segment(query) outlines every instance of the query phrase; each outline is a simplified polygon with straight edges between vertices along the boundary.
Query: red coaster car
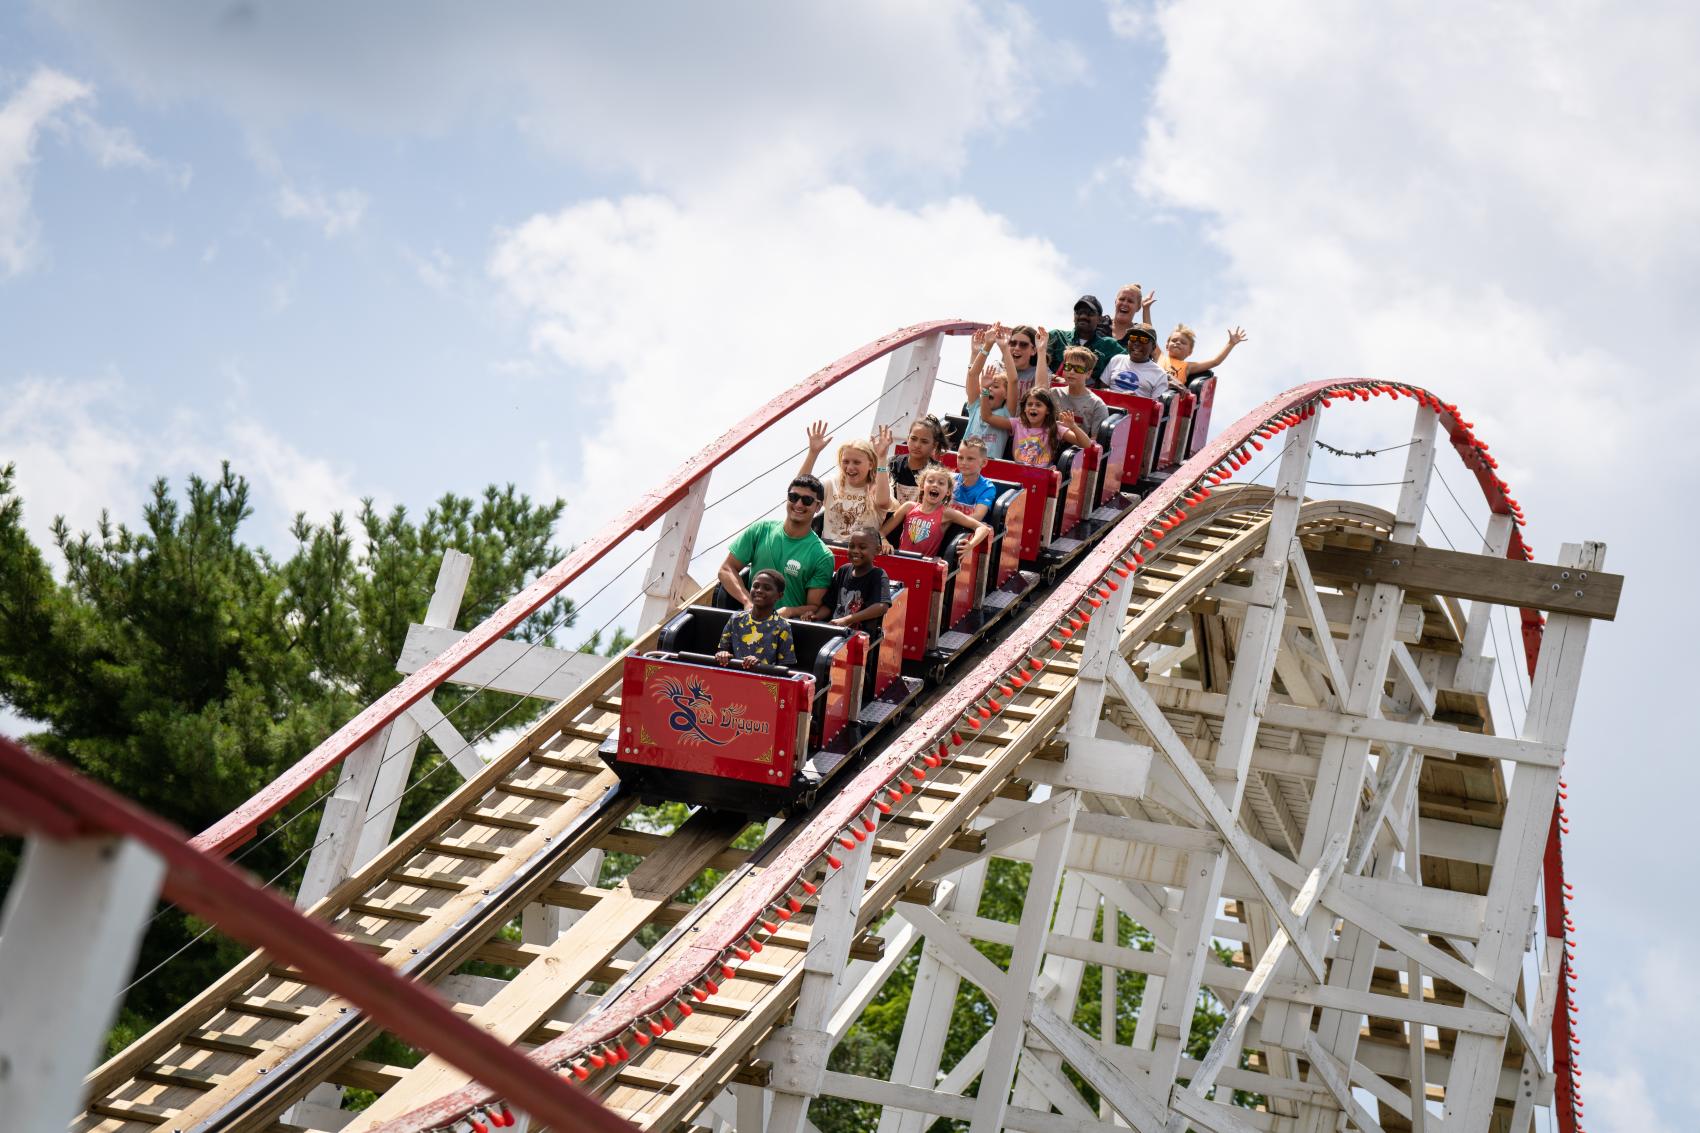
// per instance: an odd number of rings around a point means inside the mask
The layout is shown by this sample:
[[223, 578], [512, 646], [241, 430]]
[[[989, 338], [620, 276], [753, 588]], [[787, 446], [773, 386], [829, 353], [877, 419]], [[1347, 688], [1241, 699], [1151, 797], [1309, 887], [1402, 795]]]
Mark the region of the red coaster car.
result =
[[[602, 759], [645, 801], [669, 799], [761, 817], [809, 806], [817, 790], [858, 753], [873, 726], [895, 713], [920, 691], [921, 683], [869, 662], [869, 634], [820, 623], [789, 621], [799, 663], [798, 669], [719, 667], [712, 659], [730, 611], [695, 605], [680, 612], [662, 629], [657, 651], [624, 659], [620, 729], [601, 749]], [[894, 623], [894, 658], [902, 655], [902, 614]]]

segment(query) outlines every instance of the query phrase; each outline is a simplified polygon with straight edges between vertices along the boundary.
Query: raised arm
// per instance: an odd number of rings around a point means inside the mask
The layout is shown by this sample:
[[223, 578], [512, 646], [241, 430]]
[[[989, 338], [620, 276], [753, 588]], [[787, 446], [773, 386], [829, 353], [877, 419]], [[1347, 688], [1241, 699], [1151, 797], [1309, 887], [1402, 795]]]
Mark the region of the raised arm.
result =
[[981, 376], [990, 351], [989, 338], [997, 323], [992, 326], [976, 330], [971, 337], [971, 354], [965, 378], [965, 391], [967, 401], [971, 404], [978, 400], [981, 394]]
[[891, 480], [888, 467], [894, 439], [890, 426], [881, 424], [872, 439], [878, 459], [873, 476], [873, 484], [870, 494], [870, 501], [877, 514], [883, 515], [892, 508]]
[[827, 433], [828, 426], [825, 421], [815, 421], [806, 428], [807, 445], [807, 453], [796, 475], [800, 477], [814, 475], [814, 466], [820, 453], [825, 449], [832, 439]]
[[1048, 348], [1049, 334], [1045, 327], [1038, 325], [1035, 329], [1036, 346], [1035, 351], [1035, 388], [1050, 388], [1057, 371], [1050, 365]]
[[1248, 336], [1241, 328], [1236, 327], [1229, 330], [1227, 342], [1218, 355], [1208, 361], [1189, 364], [1189, 372], [1196, 373], [1213, 369], [1225, 361], [1236, 345], [1246, 340]]
[[1071, 411], [1063, 410], [1058, 415], [1057, 423], [1059, 436], [1066, 438], [1069, 442], [1083, 449], [1093, 443], [1077, 422], [1075, 416]]

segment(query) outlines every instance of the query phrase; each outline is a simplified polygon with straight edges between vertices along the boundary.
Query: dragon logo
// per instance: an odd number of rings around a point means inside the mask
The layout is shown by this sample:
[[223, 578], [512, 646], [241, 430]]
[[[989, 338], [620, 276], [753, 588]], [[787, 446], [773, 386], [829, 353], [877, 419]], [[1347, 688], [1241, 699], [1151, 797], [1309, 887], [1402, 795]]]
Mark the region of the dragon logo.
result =
[[691, 678], [688, 688], [672, 678], [667, 678], [659, 690], [659, 696], [672, 704], [675, 710], [668, 717], [669, 726], [683, 736], [697, 739], [715, 746], [723, 746], [729, 741], [725, 739], [714, 739], [703, 730], [698, 709], [705, 711], [709, 721], [713, 722], [713, 698], [706, 686], [699, 679]]

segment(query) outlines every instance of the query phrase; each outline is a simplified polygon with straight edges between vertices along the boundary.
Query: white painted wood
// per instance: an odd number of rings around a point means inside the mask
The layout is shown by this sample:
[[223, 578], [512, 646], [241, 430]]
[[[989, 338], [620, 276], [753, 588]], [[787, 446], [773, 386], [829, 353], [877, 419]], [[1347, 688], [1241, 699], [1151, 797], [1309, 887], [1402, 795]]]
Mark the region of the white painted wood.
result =
[[663, 519], [659, 539], [640, 588], [645, 596], [640, 612], [639, 625], [646, 628], [660, 623], [673, 611], [681, 607], [688, 596], [701, 587], [689, 577], [688, 570], [700, 528], [710, 475], [704, 474], [691, 484], [679, 501], [670, 508]]
[[1396, 640], [1393, 644], [1391, 658], [1398, 673], [1414, 695], [1426, 718], [1432, 718], [1436, 710], [1436, 693], [1420, 670], [1406, 643]]
[[925, 414], [930, 403], [944, 337], [942, 333], [928, 336], [895, 351], [889, 356], [886, 375], [874, 419], [875, 427], [882, 424], [889, 426], [896, 437], [903, 441], [912, 423]]
[[1336, 697], [1343, 698], [1347, 687], [1345, 675], [1334, 642], [1331, 630], [1301, 545], [1295, 537], [1289, 544], [1289, 565], [1300, 601], [1299, 608], [1311, 630], [1313, 640], [1323, 661]]
[[437, 707], [433, 700], [428, 697], [412, 704], [406, 712], [432, 740], [442, 754], [464, 778], [469, 779], [477, 775], [484, 765], [484, 761], [474, 746]]
[[[504, 639], [496, 641], [453, 675], [452, 683], [554, 701], [565, 699], [610, 662], [605, 656]], [[404, 673], [415, 672], [465, 635], [456, 630], [412, 624], [396, 669]]]
[[1090, 1041], [1042, 1000], [1031, 996], [1027, 1001], [1027, 1011], [1033, 1027], [1091, 1087], [1140, 1133], [1159, 1133], [1165, 1127], [1166, 1107], [1149, 1093], [1144, 1085], [1124, 1073], [1099, 1052], [1098, 1045]]
[[1156, 742], [1156, 748], [1174, 769], [1188, 789], [1194, 803], [1204, 809], [1213, 826], [1251, 878], [1263, 900], [1274, 909], [1283, 926], [1295, 940], [1295, 950], [1316, 978], [1323, 978], [1322, 960], [1312, 944], [1301, 939], [1300, 922], [1293, 916], [1287, 899], [1263, 865], [1262, 858], [1217, 793], [1206, 780], [1184, 744], [1126, 664], [1117, 658], [1110, 668], [1110, 680]]
[[1060, 820], [1043, 832], [1025, 896], [1020, 927], [1007, 971], [999, 984], [1001, 1004], [992, 1032], [971, 1125], [971, 1133], [992, 1133], [1002, 1127], [1021, 1049], [1024, 1020], [1021, 1006], [1027, 1002], [1027, 993], [1039, 973], [1051, 911], [1062, 875], [1065, 852], [1079, 803], [1077, 792], [1068, 792], [1058, 797], [1068, 802]]
[[0, 919], [0, 1113], [7, 1128], [22, 1130], [65, 1130], [82, 1107], [83, 1079], [101, 1052], [104, 1035], [116, 1013], [165, 872], [164, 861], [137, 841], [111, 838], [86, 838], [63, 841], [29, 838]]
[[296, 907], [305, 910], [313, 906], [353, 872], [362, 826], [368, 816], [368, 807], [393, 729], [393, 725], [383, 729], [348, 755], [339, 769], [337, 785], [324, 801], [315, 842], [295, 900]]
[[[1278, 966], [1291, 946], [1293, 939], [1284, 927], [1277, 930], [1269, 946], [1260, 957], [1245, 987], [1228, 1012], [1222, 1025], [1188, 1087], [1201, 1100], [1206, 1098], [1231, 1055], [1237, 1053], [1253, 1014], [1273, 981]], [[1323, 889], [1343, 863], [1347, 849], [1346, 833], [1336, 832], [1316, 867], [1312, 870], [1291, 906], [1294, 917], [1303, 925], [1318, 903]]]
[[[1296, 729], [1309, 733], [1359, 738], [1378, 743], [1406, 743], [1432, 755], [1472, 754], [1541, 766], [1557, 766], [1563, 755], [1563, 746], [1538, 741], [1463, 731], [1452, 725], [1433, 722], [1413, 723], [1377, 718], [1367, 718], [1273, 701], [1264, 708], [1262, 724], [1272, 728]], [[1227, 697], [1148, 679], [1144, 685], [1162, 707], [1221, 716], [1225, 710]]]
[[[1514, 988], [1535, 903], [1535, 892], [1557, 789], [1557, 769], [1519, 767], [1512, 783], [1488, 891], [1484, 927], [1474, 957], [1474, 967], [1496, 990], [1507, 991]], [[1523, 730], [1534, 739], [1563, 746], [1568, 736], [1592, 620], [1573, 615], [1554, 614], [1547, 621]], [[1503, 1040], [1481, 1036], [1460, 1036], [1447, 1084], [1446, 1121], [1459, 1129], [1479, 1127], [1490, 1119]], [[1603, 569], [1605, 548], [1600, 542], [1581, 545], [1565, 544], [1558, 563], [1573, 570], [1591, 572]]]
[[873, 839], [867, 839], [848, 854], [843, 866], [831, 875], [821, 887], [820, 899], [803, 966], [802, 983], [790, 1025], [781, 1029], [767, 1045], [774, 1063], [769, 1082], [773, 1096], [766, 1124], [771, 1133], [801, 1133], [810, 1100], [817, 1095], [834, 1040], [827, 1027], [837, 999], [839, 981], [845, 967], [872, 856]]
[[1310, 1062], [1313, 1074], [1319, 1075], [1340, 1107], [1363, 1133], [1383, 1133], [1376, 1119], [1355, 1099], [1348, 1079], [1331, 1054], [1321, 1048], [1314, 1036], [1307, 1036], [1305, 1043], [1305, 1053]]
[[1174, 1110], [1188, 1121], [1210, 1133], [1257, 1133], [1258, 1128], [1243, 1119], [1240, 1111], [1231, 1106], [1214, 1104], [1185, 1089], [1177, 1087], [1172, 1094], [1171, 1105]]
[[[942, 949], [930, 938], [923, 948], [892, 1069], [894, 1083], [932, 1090], [938, 1080], [941, 1059], [961, 977], [943, 962]], [[943, 901], [946, 908], [959, 907], [976, 913], [989, 859], [981, 856], [962, 872]], [[924, 1118], [917, 1112], [893, 1108], [881, 1114], [879, 1133], [921, 1133]], [[972, 1063], [966, 1056], [956, 1067], [964, 1070], [966, 1062], [976, 1075], [985, 1055], [983, 1044]], [[955, 1092], [967, 1087], [966, 1081]], [[905, 915], [901, 905], [897, 914]]]
[[1150, 747], [1136, 742], [1110, 720], [1097, 721], [1097, 734], [1092, 736], [1070, 735], [1067, 757], [1060, 761], [1034, 759], [1023, 766], [1021, 776], [1033, 782], [1049, 786], [1131, 798], [1140, 798], [1146, 793], [1153, 753]]
[[[1496, 658], [1484, 657], [1482, 652], [1487, 639], [1490, 621], [1494, 614], [1495, 605], [1482, 601], [1471, 602], [1461, 645], [1461, 657], [1454, 671], [1454, 688], [1485, 695], [1490, 687]], [[1495, 558], [1503, 557], [1508, 547], [1514, 519], [1508, 514], [1492, 513], [1488, 518], [1482, 553]], [[1515, 663], [1515, 643], [1507, 643], [1514, 656], [1503, 659], [1507, 663]]]

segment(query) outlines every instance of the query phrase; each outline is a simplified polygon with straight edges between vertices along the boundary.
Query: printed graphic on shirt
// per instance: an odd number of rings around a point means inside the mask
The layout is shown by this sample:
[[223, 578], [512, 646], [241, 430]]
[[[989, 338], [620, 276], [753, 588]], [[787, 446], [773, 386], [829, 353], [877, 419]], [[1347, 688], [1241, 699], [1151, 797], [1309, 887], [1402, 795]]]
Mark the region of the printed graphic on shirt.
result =
[[926, 515], [917, 511], [910, 514], [906, 523], [906, 537], [909, 544], [917, 546], [926, 546], [939, 518], [937, 514]]
[[864, 596], [862, 590], [846, 587], [840, 592], [834, 614], [834, 618], [842, 618], [860, 612], [864, 604]]
[[1018, 463], [1026, 465], [1038, 465], [1044, 463], [1044, 437], [1036, 433], [1015, 440], [1012, 458]]

